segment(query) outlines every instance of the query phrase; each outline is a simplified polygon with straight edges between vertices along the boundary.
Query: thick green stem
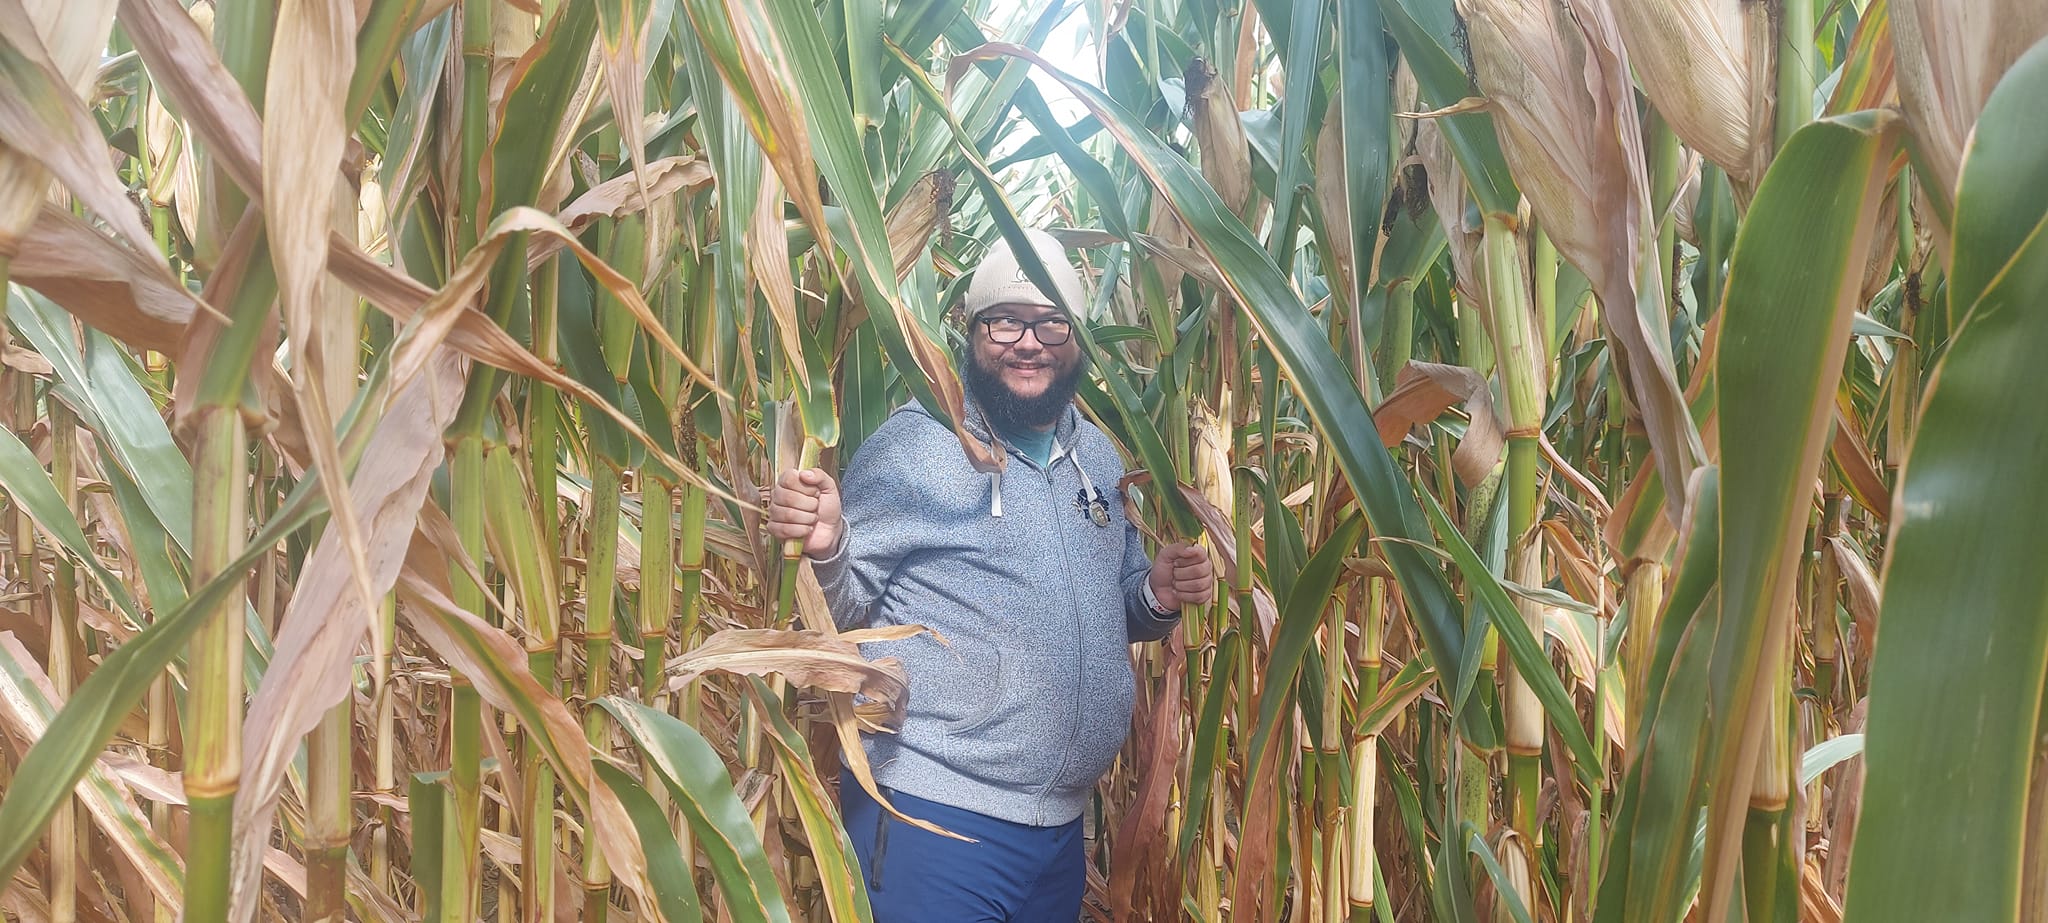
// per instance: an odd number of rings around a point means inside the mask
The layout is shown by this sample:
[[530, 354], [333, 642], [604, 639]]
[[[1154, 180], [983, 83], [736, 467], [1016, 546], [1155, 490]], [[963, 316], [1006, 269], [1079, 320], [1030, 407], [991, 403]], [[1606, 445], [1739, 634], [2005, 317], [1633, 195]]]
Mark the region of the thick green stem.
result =
[[490, 144], [490, 81], [493, 58], [493, 4], [484, 0], [463, 0], [461, 7], [461, 56], [460, 163], [466, 167], [457, 171], [459, 212], [455, 216], [452, 254], [465, 254], [476, 246], [483, 223], [489, 218], [483, 203], [481, 182]]
[[1757, 765], [1743, 837], [1742, 875], [1745, 899], [1751, 920], [1787, 919], [1779, 910], [1788, 897], [1780, 889], [1799, 887], [1796, 878], [1788, 880], [1785, 858], [1786, 838], [1795, 835], [1790, 807], [1795, 757], [1790, 724], [1793, 705], [1792, 657], [1794, 641], [1789, 623], [1781, 636], [1768, 640], [1762, 669], [1769, 684], [1765, 739], [1757, 755]]
[[[51, 601], [54, 613], [49, 650], [49, 678], [60, 696], [68, 697], [76, 683], [74, 650], [79, 638], [78, 568], [66, 555], [56, 555]], [[77, 801], [68, 797], [52, 818], [49, 830], [50, 855], [51, 911], [53, 919], [65, 919], [76, 913], [80, 825]], [[48, 402], [52, 457], [51, 476], [67, 509], [76, 515], [76, 419], [65, 405], [53, 399]], [[34, 554], [32, 531], [16, 532], [17, 540], [27, 535], [31, 559]], [[29, 382], [22, 380], [21, 397], [32, 398]], [[29, 415], [17, 418], [25, 423], [32, 422], [33, 404], [29, 403]]]
[[[556, 786], [553, 767], [537, 744], [529, 742], [525, 750], [524, 779], [527, 789], [522, 800], [526, 809], [521, 818], [521, 845], [520, 892], [526, 911], [524, 919], [536, 923], [550, 923], [554, 918], [556, 836], [553, 814]], [[529, 650], [529, 667], [546, 690], [556, 688], [557, 657], [551, 642], [546, 650]]]
[[1558, 326], [1559, 310], [1557, 284], [1561, 265], [1558, 252], [1550, 237], [1539, 227], [1533, 233], [1531, 266], [1533, 295], [1536, 320], [1536, 341], [1545, 359], [1544, 379], [1556, 387], [1557, 366], [1562, 352], [1563, 331]]
[[[377, 692], [375, 707], [377, 718], [373, 748], [375, 791], [396, 797], [396, 728], [397, 702], [392, 685], [387, 682]], [[389, 892], [394, 883], [390, 833], [396, 824], [396, 813], [390, 806], [381, 804], [377, 808], [378, 823], [371, 833], [371, 879]], [[382, 622], [385, 637], [393, 637], [395, 630], [396, 598], [388, 595], [380, 603], [378, 617]]]
[[[681, 532], [677, 563], [679, 575], [677, 630], [682, 648], [687, 651], [693, 646], [700, 618], [702, 583], [705, 566], [705, 534], [708, 510], [708, 495], [703, 488], [693, 485], [683, 485], [682, 490]], [[675, 712], [685, 721], [695, 723], [696, 717], [698, 685], [694, 680], [678, 690]], [[691, 431], [692, 446], [686, 450], [685, 461], [694, 455], [694, 431]]]
[[[450, 746], [451, 760], [449, 780], [452, 791], [454, 823], [444, 826], [441, 919], [446, 923], [473, 923], [478, 917], [481, 875], [481, 733], [484, 717], [480, 696], [467, 678], [451, 670]], [[463, 548], [473, 562], [483, 561], [483, 440], [480, 430], [458, 430], [451, 474], [452, 518]], [[451, 568], [452, 598], [463, 610], [480, 614], [484, 609], [484, 588], [476, 584], [462, 568]]]
[[[1545, 341], [1536, 332], [1522, 239], [1510, 223], [1512, 216], [1488, 215], [1484, 220], [1482, 245], [1492, 337], [1508, 418], [1506, 488], [1510, 565], [1517, 581], [1530, 586], [1542, 585], [1543, 569], [1540, 544], [1528, 540], [1540, 507], [1537, 473], [1544, 393], [1541, 383], [1544, 360], [1538, 353]], [[1543, 739], [1543, 712], [1528, 681], [1511, 663], [1505, 665], [1505, 734], [1516, 829], [1532, 844], [1538, 842], [1535, 817]], [[1519, 598], [1516, 606], [1533, 633], [1542, 637], [1541, 604]]]
[[[162, 675], [151, 683], [147, 700], [149, 753], [152, 765], [168, 770], [171, 735], [171, 722], [175, 712], [168, 675]], [[150, 801], [150, 828], [168, 841], [173, 822], [172, 806], [165, 802]], [[153, 923], [176, 923], [178, 916], [176, 909], [161, 901], [154, 901]]]
[[1589, 819], [1586, 832], [1588, 862], [1587, 869], [1588, 880], [1581, 892], [1597, 895], [1602, 865], [1605, 826], [1603, 817], [1605, 788], [1607, 784], [1609, 747], [1606, 731], [1606, 657], [1609, 619], [1595, 616], [1599, 631], [1594, 644], [1594, 685], [1590, 724], [1596, 758], [1594, 782], [1588, 794], [1588, 809]]
[[[557, 853], [554, 814], [556, 784], [554, 769], [538, 742], [529, 737], [523, 745], [522, 778], [525, 788], [518, 803], [521, 852], [519, 894], [527, 923], [549, 923], [553, 920]], [[556, 572], [519, 575], [528, 667], [537, 682], [550, 695], [559, 693], [558, 660], [561, 633], [555, 544], [538, 544], [534, 564]], [[532, 498], [540, 508], [540, 516], [514, 506], [513, 510], [526, 514], [520, 521], [537, 525], [539, 536], [550, 532], [545, 523], [553, 519], [552, 493]], [[507, 907], [512, 902], [501, 900], [500, 907]], [[529, 468], [538, 463], [527, 457]]]
[[[232, 595], [208, 612], [193, 637], [188, 658], [190, 691], [185, 739], [187, 759], [184, 780], [190, 808], [185, 918], [196, 921], [222, 920], [227, 915], [229, 890], [229, 857], [233, 846], [233, 802], [239, 786], [245, 641], [242, 596]], [[238, 408], [211, 404], [196, 411], [194, 516], [192, 578], [195, 585], [211, 579], [241, 552], [246, 539], [245, 431]]]
[[327, 711], [308, 739], [308, 812], [304, 844], [307, 872], [307, 901], [304, 908], [305, 921], [341, 921], [345, 916], [346, 863], [350, 841], [350, 771], [352, 716], [351, 702], [345, 700]]
[[[527, 383], [527, 436], [529, 459], [541, 529], [540, 548], [551, 549], [560, 547], [560, 516], [558, 511], [559, 453], [562, 426], [557, 396], [553, 388], [537, 380]], [[556, 336], [559, 291], [560, 259], [549, 259], [538, 268], [533, 281], [532, 313], [533, 353], [544, 362], [552, 363], [558, 360]], [[561, 585], [561, 569], [557, 567], [557, 586]]]
[[1781, 0], [1778, 4], [1778, 44], [1775, 144], [1780, 149], [1798, 129], [1812, 120], [1814, 94], [1816, 87], [1813, 35], [1816, 29], [1816, 11], [1814, 0]]
[[[344, 921], [346, 914], [346, 877], [352, 829], [353, 688], [331, 707], [308, 737], [307, 818], [303, 841], [307, 870], [307, 900], [304, 917], [310, 921]], [[338, 356], [324, 370], [323, 380], [310, 382], [324, 394], [326, 406], [337, 409], [347, 406], [355, 379], [356, 363]], [[278, 622], [276, 569], [280, 556], [268, 554], [259, 570], [258, 606], [263, 622], [274, 630]], [[276, 506], [273, 481], [277, 466], [275, 452], [259, 451], [257, 502], [267, 516]], [[331, 333], [353, 337], [358, 318], [351, 311]], [[373, 659], [387, 652], [372, 651]], [[388, 674], [376, 668], [380, 677]]]
[[[254, 581], [255, 605], [259, 620], [274, 636], [282, 614], [282, 608], [279, 592], [281, 555], [266, 555], [257, 563]], [[277, 475], [275, 453], [258, 449], [257, 456], [255, 503], [259, 515], [267, 520], [276, 507], [276, 496], [271, 487]]]
[[641, 672], [639, 686], [643, 701], [653, 704], [662, 693], [665, 645], [674, 598], [674, 510], [675, 488], [666, 481], [642, 472], [641, 570], [638, 616], [638, 626], [642, 647]]
[[1400, 372], [1413, 357], [1414, 339], [1414, 301], [1416, 280], [1404, 279], [1393, 282], [1387, 287], [1383, 330], [1380, 339], [1381, 359], [1377, 368], [1382, 393], [1391, 393], [1396, 386]]
[[[614, 635], [614, 597], [621, 488], [619, 470], [610, 460], [600, 457], [592, 460], [590, 515], [585, 583], [585, 731], [592, 746], [600, 755], [611, 752], [608, 728], [597, 700], [611, 692], [611, 648]], [[608, 893], [613, 878], [601, 851], [595, 844], [598, 836], [618, 833], [597, 829], [595, 818], [586, 817], [583, 848], [584, 918], [602, 923], [609, 913]]]

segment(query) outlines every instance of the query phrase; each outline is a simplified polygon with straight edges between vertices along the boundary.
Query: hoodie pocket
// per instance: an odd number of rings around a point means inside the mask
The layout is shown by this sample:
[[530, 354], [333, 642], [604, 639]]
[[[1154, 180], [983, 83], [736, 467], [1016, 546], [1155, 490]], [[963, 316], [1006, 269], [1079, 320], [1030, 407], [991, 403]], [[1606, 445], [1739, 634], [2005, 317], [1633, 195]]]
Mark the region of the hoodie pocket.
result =
[[953, 707], [947, 710], [956, 713], [957, 717], [945, 718], [942, 723], [947, 735], [970, 732], [984, 725], [991, 719], [1000, 700], [1000, 693], [1003, 687], [1003, 660], [999, 650], [963, 652], [955, 665], [960, 671], [953, 681]]
[[946, 724], [946, 749], [955, 770], [990, 783], [1014, 789], [1029, 789], [1053, 782], [1072, 746], [1078, 718], [1075, 690], [1075, 667], [1070, 658], [999, 650], [993, 657], [993, 668], [971, 680], [986, 694], [985, 706], [968, 708], [960, 721]]

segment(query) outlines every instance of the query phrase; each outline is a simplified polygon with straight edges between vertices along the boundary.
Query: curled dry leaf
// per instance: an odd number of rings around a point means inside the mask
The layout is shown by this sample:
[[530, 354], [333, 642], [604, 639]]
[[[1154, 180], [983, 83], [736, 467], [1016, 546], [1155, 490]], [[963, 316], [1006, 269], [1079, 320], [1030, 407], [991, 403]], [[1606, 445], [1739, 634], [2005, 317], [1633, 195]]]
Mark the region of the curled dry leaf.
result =
[[1571, 531], [1566, 523], [1558, 519], [1548, 519], [1538, 524], [1567, 592], [1575, 598], [1595, 601], [1595, 607], [1604, 615], [1612, 615], [1612, 594], [1603, 576], [1607, 568], [1594, 560], [1591, 554]]
[[[556, 220], [572, 231], [580, 232], [598, 217], [617, 218], [639, 213], [647, 209], [649, 205], [686, 188], [700, 188], [714, 182], [710, 166], [700, 158], [679, 155], [660, 159], [646, 164], [647, 181], [644, 192], [634, 175], [623, 175], [592, 186], [556, 215]], [[528, 255], [529, 265], [535, 265], [562, 248], [561, 240], [548, 238], [533, 244]]]
[[886, 228], [895, 274], [899, 281], [907, 277], [926, 245], [938, 231], [948, 227], [957, 183], [952, 173], [941, 170], [925, 173], [886, 215]]
[[1481, 226], [1472, 222], [1464, 176], [1456, 161], [1448, 139], [1434, 122], [1422, 119], [1416, 126], [1414, 143], [1417, 159], [1426, 175], [1429, 204], [1442, 225], [1452, 262], [1458, 296], [1461, 301], [1483, 310], [1486, 304], [1484, 280], [1480, 270]]
[[43, 202], [10, 267], [10, 280], [38, 291], [91, 326], [135, 347], [169, 353], [179, 352], [195, 308], [192, 296], [135, 249], [117, 244], [59, 206]]
[[44, 17], [34, 17], [21, 2], [0, 4], [0, 120], [0, 143], [7, 148], [0, 163], [0, 255], [15, 249], [14, 237], [33, 221], [35, 204], [43, 194], [45, 170], [169, 278], [169, 268], [121, 182], [109, 167], [106, 144], [78, 92], [80, 54], [88, 51], [94, 64], [112, 26], [112, 7], [94, 0], [64, 14], [71, 4], [34, 4]]
[[[791, 273], [788, 239], [783, 229], [782, 216], [784, 196], [775, 172], [762, 171], [747, 240], [746, 254], [757, 286], [766, 304], [789, 368], [805, 391], [811, 388], [810, 364], [802, 358], [808, 354], [796, 302], [796, 286]], [[791, 442], [777, 442], [783, 446], [791, 446]], [[794, 421], [794, 415], [786, 415], [785, 419]]]
[[223, 65], [201, 25], [173, 0], [121, 0], [120, 17], [124, 31], [134, 44], [166, 106], [180, 116], [205, 144], [211, 160], [253, 199], [260, 199], [262, 128], [250, 100]]
[[1180, 760], [1181, 703], [1187, 670], [1184, 634], [1175, 631], [1165, 639], [1159, 665], [1164, 681], [1161, 689], [1141, 697], [1133, 736], [1137, 791], [1115, 833], [1119, 859], [1111, 869], [1109, 883], [1116, 920], [1159, 919], [1178, 916], [1178, 887], [1160, 887], [1161, 881], [1146, 882], [1146, 871], [1158, 867], [1161, 852], [1171, 848], [1167, 827]]
[[[335, 543], [343, 550], [358, 606], [365, 614], [389, 588], [390, 576], [376, 589], [359, 514], [350, 497], [343, 463], [334, 435], [334, 409], [345, 405], [353, 391], [357, 345], [354, 297], [326, 292], [329, 229], [341, 224], [353, 231], [353, 196], [337, 169], [352, 132], [343, 113], [355, 60], [355, 10], [353, 0], [283, 0], [277, 11], [272, 58], [266, 77], [267, 120], [263, 129], [265, 234], [279, 285], [279, 302], [291, 358], [290, 395], [331, 512]], [[237, 922], [255, 918], [261, 876], [249, 870], [229, 911]], [[459, 377], [449, 362], [450, 385]], [[347, 600], [335, 600], [336, 608], [349, 608]], [[382, 684], [381, 659], [375, 675]]]
[[[1324, 127], [1317, 134], [1313, 150], [1315, 168], [1313, 176], [1314, 190], [1325, 228], [1349, 228], [1351, 224], [1351, 203], [1346, 184], [1343, 137], [1340, 125], [1342, 114], [1337, 95], [1333, 94], [1324, 116]], [[1352, 291], [1356, 257], [1347, 239], [1334, 242], [1331, 249], [1335, 256], [1337, 278], [1331, 280], [1332, 291]]]
[[1505, 451], [1504, 429], [1493, 408], [1487, 379], [1471, 368], [1412, 360], [1398, 375], [1396, 387], [1372, 414], [1382, 443], [1389, 447], [1398, 445], [1414, 425], [1434, 420], [1452, 405], [1466, 404], [1471, 423], [1453, 455], [1453, 467], [1460, 480], [1470, 487], [1485, 479]]
[[862, 657], [857, 644], [842, 637], [812, 630], [728, 629], [718, 632], [667, 664], [671, 688], [677, 688], [706, 673], [717, 672], [739, 675], [781, 675], [793, 684], [832, 693], [859, 694], [888, 706], [897, 721], [901, 720], [909, 683], [901, 664], [891, 657], [872, 662]]
[[55, 368], [47, 359], [36, 353], [9, 342], [0, 348], [0, 365], [32, 375], [55, 376]]
[[1840, 468], [1856, 500], [1880, 520], [1889, 521], [1891, 517], [1891, 491], [1878, 471], [1876, 460], [1850, 414], [1844, 412], [1838, 399], [1833, 440], [1830, 450], [1831, 456]]
[[[70, 91], [81, 93], [88, 91], [112, 22], [113, 4], [104, 0], [79, 1], [43, 0], [29, 3], [22, 10], [41, 46], [47, 49], [58, 75], [69, 83]], [[45, 197], [49, 176], [31, 153], [12, 150], [0, 144], [0, 254], [9, 254], [20, 244]]]

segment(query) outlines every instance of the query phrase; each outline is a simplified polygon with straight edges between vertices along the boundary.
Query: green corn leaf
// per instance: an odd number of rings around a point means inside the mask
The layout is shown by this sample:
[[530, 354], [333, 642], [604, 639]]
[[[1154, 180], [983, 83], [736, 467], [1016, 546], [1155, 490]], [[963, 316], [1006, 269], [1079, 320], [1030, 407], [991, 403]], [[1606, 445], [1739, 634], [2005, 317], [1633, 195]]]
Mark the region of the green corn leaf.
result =
[[2048, 168], [2036, 106], [2048, 88], [2048, 46], [2037, 45], [2009, 70], [1985, 106], [1959, 180], [1953, 223], [1951, 298], [1964, 317], [1932, 377], [1898, 491], [1870, 694], [1864, 804], [1853, 852], [1846, 910], [1858, 922], [1924, 919], [2017, 919], [2039, 899], [2024, 860], [2037, 843], [2037, 827], [2019, 807], [2029, 803], [2048, 660], [2048, 571], [2040, 566], [2039, 504], [2048, 500], [2048, 472], [2039, 463], [2039, 448], [2048, 437], [2048, 406], [2034, 399], [2048, 326], [2040, 309], [2048, 300], [2048, 196], [2036, 181]]
[[815, 765], [804, 736], [788, 718], [783, 701], [772, 692], [762, 677], [747, 677], [750, 699], [759, 715], [767, 720], [768, 739], [774, 746], [785, 781], [820, 873], [819, 880], [831, 918], [836, 921], [872, 921], [872, 910], [851, 839], [844, 828], [842, 818], [828, 791], [813, 769]]
[[445, 827], [449, 813], [450, 792], [445, 782], [447, 771], [431, 773], [414, 773], [408, 781], [407, 802], [411, 823], [410, 873], [419, 890], [423, 920], [438, 920], [442, 890], [443, 850]]
[[1245, 778], [1256, 779], [1267, 756], [1267, 745], [1280, 722], [1293, 720], [1282, 713], [1294, 696], [1297, 676], [1339, 580], [1345, 574], [1344, 558], [1356, 554], [1364, 533], [1365, 520], [1355, 515], [1345, 520], [1304, 564], [1291, 592], [1282, 601], [1258, 702], [1257, 723], [1251, 732], [1250, 759]]
[[1299, 185], [1306, 179], [1298, 173], [1305, 164], [1302, 154], [1317, 76], [1320, 42], [1323, 33], [1324, 8], [1322, 0], [1293, 0], [1287, 28], [1289, 36], [1284, 47], [1285, 63], [1279, 156], [1274, 164], [1276, 176], [1273, 190], [1275, 231], [1269, 242], [1269, 251], [1275, 263], [1284, 271], [1291, 265], [1295, 229], [1298, 225], [1295, 214]]
[[134, 626], [142, 626], [144, 621], [127, 586], [100, 562], [74, 516], [36, 457], [11, 431], [0, 427], [0, 485], [14, 505], [23, 510], [73, 559], [87, 567]]
[[[1231, 684], [1238, 658], [1237, 647], [1244, 642], [1242, 631], [1233, 630], [1225, 633], [1218, 643], [1214, 661], [1216, 671], [1208, 676], [1208, 686], [1194, 732], [1186, 806], [1183, 816], [1193, 818], [1206, 816], [1213, 783], [1213, 773], [1224, 732], [1223, 711], [1231, 698]], [[1182, 826], [1178, 845], [1179, 855], [1186, 859], [1191, 853], [1196, 837], [1202, 829], [1201, 824], [1189, 823]]]
[[[1353, 309], [1361, 311], [1371, 279], [1365, 268], [1375, 265], [1380, 223], [1392, 166], [1392, 151], [1384, 133], [1393, 122], [1392, 67], [1383, 33], [1384, 23], [1376, 2], [1338, 3], [1336, 21], [1339, 126], [1324, 125], [1323, 131], [1340, 131], [1344, 158], [1344, 187], [1349, 204], [1350, 228], [1342, 229], [1352, 253]], [[1377, 324], [1361, 322], [1369, 336], [1378, 336]], [[1441, 238], [1441, 222], [1431, 222]], [[1319, 177], [1316, 182], [1332, 181]]]
[[58, 394], [78, 415], [83, 425], [100, 435], [116, 462], [143, 488], [142, 496], [157, 519], [166, 528], [182, 552], [190, 549], [193, 471], [157, 409], [132, 372], [124, 352], [106, 336], [90, 331], [82, 354], [71, 336], [71, 317], [41, 295], [18, 289], [8, 290], [8, 319], [57, 370]]
[[703, 916], [691, 869], [660, 805], [630, 774], [607, 761], [592, 761], [598, 778], [616, 795], [625, 807], [646, 854], [659, 917], [667, 923], [699, 923]]
[[1850, 338], [1849, 330], [1900, 121], [1874, 111], [1812, 124], [1794, 135], [1767, 173], [1734, 245], [1715, 383], [1723, 416], [1721, 466], [1721, 614], [1700, 641], [1713, 647], [1714, 673], [1703, 762], [1709, 809], [1709, 832], [1702, 887], [1708, 917], [1716, 920], [1732, 898], [1742, 831], [1769, 709], [1765, 666], [1790, 655], [1792, 602], [1799, 583], [1797, 566], [1822, 456], [1833, 433], [1834, 397]]
[[506, 92], [501, 112], [518, 114], [516, 118], [500, 117], [496, 136], [491, 141], [488, 179], [491, 208], [488, 216], [475, 216], [480, 222], [511, 207], [536, 203], [558, 152], [565, 151], [570, 140], [561, 136], [564, 130], [573, 131], [574, 125], [565, 125], [565, 116], [581, 88], [581, 77], [597, 31], [599, 2], [563, 3], [527, 55], [512, 87]]
[[734, 920], [744, 923], [788, 923], [790, 917], [757, 831], [744, 805], [739, 801], [722, 759], [694, 728], [658, 710], [615, 696], [599, 700], [640, 747], [696, 833], [698, 846], [708, 856]]
[[1717, 611], [1720, 545], [1719, 469], [1710, 466], [1697, 469], [1683, 556], [1663, 610], [1654, 624], [1631, 617], [1630, 631], [1656, 629], [1657, 645], [1649, 678], [1643, 682], [1647, 693], [1631, 752], [1638, 754], [1623, 777], [1609, 834], [1615, 848], [1605, 857], [1595, 923], [1664, 918], [1655, 914], [1683, 912], [1670, 909], [1675, 901], [1689, 902], [1698, 876], [1698, 858], [1705, 838], [1697, 803], [1690, 796], [1698, 766], [1697, 752], [1706, 678], [1704, 645], [1685, 646], [1686, 661], [1673, 673], [1682, 642], [1701, 614]]

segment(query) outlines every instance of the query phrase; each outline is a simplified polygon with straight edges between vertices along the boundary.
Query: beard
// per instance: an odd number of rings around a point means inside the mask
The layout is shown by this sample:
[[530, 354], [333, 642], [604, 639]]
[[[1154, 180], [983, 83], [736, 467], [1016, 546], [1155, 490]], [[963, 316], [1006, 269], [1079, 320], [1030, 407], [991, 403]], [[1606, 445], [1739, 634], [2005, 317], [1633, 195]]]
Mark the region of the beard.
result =
[[1085, 353], [1056, 375], [1036, 397], [1019, 395], [1001, 380], [999, 367], [991, 367], [981, 356], [970, 353], [963, 365], [964, 379], [969, 393], [981, 407], [985, 416], [998, 431], [1013, 431], [1044, 428], [1055, 424], [1074, 398], [1080, 377], [1086, 370], [1088, 363]]

